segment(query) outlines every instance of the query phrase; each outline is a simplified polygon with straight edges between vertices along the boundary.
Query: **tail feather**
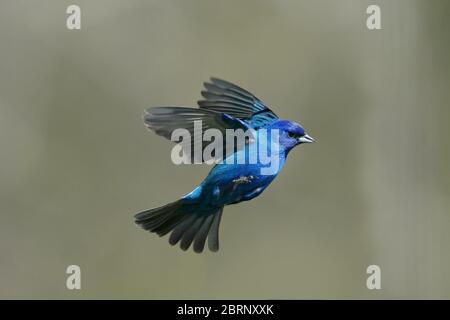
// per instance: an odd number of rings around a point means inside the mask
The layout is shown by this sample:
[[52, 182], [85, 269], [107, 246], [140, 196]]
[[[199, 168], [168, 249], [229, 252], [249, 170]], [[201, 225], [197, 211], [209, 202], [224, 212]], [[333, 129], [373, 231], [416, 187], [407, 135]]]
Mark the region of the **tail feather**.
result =
[[181, 240], [180, 244], [180, 248], [185, 251], [189, 248], [193, 241], [195, 236], [199, 230], [205, 218], [204, 216], [197, 218], [194, 222], [184, 234]]
[[179, 224], [185, 220], [189, 215], [187, 214], [181, 213], [175, 215], [171, 217], [159, 227], [159, 232], [156, 233], [161, 237], [167, 234], [171, 231]]
[[211, 251], [216, 252], [219, 250], [219, 229], [222, 213], [223, 211], [223, 207], [219, 209], [219, 210], [215, 216], [208, 234], [208, 246]]
[[165, 235], [179, 224], [185, 215], [177, 212], [181, 205], [180, 201], [177, 201], [161, 207], [147, 210], [139, 213], [135, 215], [135, 223], [140, 226], [145, 230], [156, 233], [161, 236]]
[[214, 218], [214, 214], [210, 214], [212, 215], [207, 216], [204, 221], [196, 235], [194, 240], [194, 244], [193, 247], [195, 252], [200, 253], [203, 251], [205, 244], [211, 225], [212, 222]]
[[169, 244], [173, 245], [177, 244], [182, 237], [196, 219], [196, 215], [193, 214], [190, 216], [176, 227], [173, 231], [169, 239]]
[[174, 245], [180, 242], [180, 249], [187, 250], [193, 242], [194, 252], [200, 253], [203, 251], [207, 237], [208, 239], [208, 245], [211, 251], [217, 251], [219, 247], [219, 240], [218, 233], [221, 215], [223, 208], [215, 208], [208, 212], [195, 213], [195, 207], [191, 204], [186, 204], [179, 200], [161, 207], [147, 210], [139, 213], [135, 215], [135, 223], [144, 229], [162, 236], [167, 234], [172, 231], [169, 240], [170, 245]]

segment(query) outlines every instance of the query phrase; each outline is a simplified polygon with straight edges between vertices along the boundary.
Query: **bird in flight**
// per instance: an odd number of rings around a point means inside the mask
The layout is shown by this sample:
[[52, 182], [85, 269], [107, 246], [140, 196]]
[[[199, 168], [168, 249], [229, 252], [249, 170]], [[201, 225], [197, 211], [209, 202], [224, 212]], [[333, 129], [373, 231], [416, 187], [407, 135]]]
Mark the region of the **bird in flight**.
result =
[[[187, 250], [192, 244], [195, 252], [202, 253], [207, 239], [210, 251], [216, 252], [219, 248], [219, 227], [224, 206], [250, 200], [260, 195], [279, 173], [290, 150], [299, 144], [315, 142], [313, 138], [307, 134], [301, 125], [293, 121], [281, 119], [258, 98], [246, 90], [230, 82], [212, 77], [209, 82], [204, 83], [205, 90], [201, 93], [205, 100], [198, 101], [199, 108], [175, 107], [157, 107], [147, 109], [144, 118], [145, 125], [157, 134], [171, 140], [175, 130], [183, 128], [193, 135], [189, 142], [194, 144], [199, 135], [194, 132], [195, 127], [194, 123], [201, 121], [201, 132], [213, 128], [223, 133], [230, 129], [250, 130], [253, 136], [240, 145], [231, 147], [224, 143], [218, 155], [214, 166], [204, 180], [192, 191], [178, 200], [160, 207], [143, 211], [135, 215], [135, 223], [145, 230], [163, 236], [171, 232], [169, 242], [172, 246], [179, 243], [182, 250]], [[276, 158], [278, 164], [273, 171], [263, 172], [262, 168], [267, 165], [260, 161], [252, 162], [248, 160], [253, 151], [252, 147], [266, 131], [278, 132], [277, 138], [268, 134], [263, 135], [272, 142], [267, 144], [272, 157]], [[245, 161], [240, 163], [233, 160], [241, 156]], [[202, 151], [206, 146], [205, 141], [201, 141]], [[198, 154], [194, 154], [193, 159], [198, 158]], [[204, 158], [199, 160], [206, 162]]]

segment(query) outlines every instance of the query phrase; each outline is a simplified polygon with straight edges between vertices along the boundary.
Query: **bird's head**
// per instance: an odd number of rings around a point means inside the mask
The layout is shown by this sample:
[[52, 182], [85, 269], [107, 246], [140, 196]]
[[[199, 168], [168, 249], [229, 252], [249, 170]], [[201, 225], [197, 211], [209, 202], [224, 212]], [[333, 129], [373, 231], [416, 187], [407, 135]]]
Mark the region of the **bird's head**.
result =
[[271, 125], [270, 128], [279, 130], [279, 139], [280, 145], [284, 146], [288, 152], [290, 150], [294, 147], [300, 144], [307, 143], [311, 143], [315, 141], [312, 137], [307, 134], [304, 129], [301, 125], [293, 121], [285, 120], [278, 120]]

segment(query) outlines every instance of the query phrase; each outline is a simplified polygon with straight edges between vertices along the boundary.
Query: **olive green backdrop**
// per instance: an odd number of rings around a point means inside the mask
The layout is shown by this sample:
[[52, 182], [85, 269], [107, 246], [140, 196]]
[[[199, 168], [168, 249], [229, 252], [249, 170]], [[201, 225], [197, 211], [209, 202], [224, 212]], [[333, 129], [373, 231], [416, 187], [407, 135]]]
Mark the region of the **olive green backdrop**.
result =
[[[449, 168], [450, 156], [449, 1], [270, 0], [230, 1], [192, 0], [167, 1], [36, 1], [0, 0], [0, 298], [184, 298], [450, 298], [450, 185]], [[146, 130], [141, 119], [145, 107], [167, 105], [194, 105], [200, 96], [201, 84], [212, 75], [238, 83], [266, 102], [282, 117], [299, 121], [319, 142], [293, 150], [281, 174], [259, 199], [226, 208], [222, 222], [220, 252], [199, 255], [168, 246], [167, 241], [134, 226], [132, 215], [138, 211], [173, 201], [196, 186], [210, 169], [207, 165], [175, 166], [170, 162], [171, 143]], [[82, 30], [70, 32], [66, 27], [66, 7], [71, 4], [81, 5]], [[66, 290], [66, 266], [77, 263], [82, 270], [82, 290]], [[381, 6], [382, 30], [370, 31], [366, 28], [366, 8], [370, 3]], [[372, 264], [381, 266], [382, 290], [366, 289], [366, 267]]]

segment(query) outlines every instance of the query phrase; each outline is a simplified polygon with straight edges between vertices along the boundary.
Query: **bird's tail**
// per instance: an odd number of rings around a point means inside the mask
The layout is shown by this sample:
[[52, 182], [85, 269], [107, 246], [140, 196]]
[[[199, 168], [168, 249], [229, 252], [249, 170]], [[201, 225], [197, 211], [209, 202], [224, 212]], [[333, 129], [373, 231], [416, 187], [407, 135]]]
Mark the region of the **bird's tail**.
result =
[[172, 231], [169, 240], [170, 245], [174, 245], [181, 241], [180, 246], [182, 250], [187, 250], [193, 242], [194, 252], [200, 253], [203, 251], [207, 237], [208, 239], [208, 246], [211, 251], [218, 251], [219, 247], [219, 228], [223, 207], [218, 208], [214, 208], [207, 212], [197, 213], [194, 211], [195, 207], [192, 203], [186, 203], [181, 199], [161, 207], [147, 210], [139, 213], [135, 215], [135, 223], [145, 230], [156, 233], [161, 237]]

